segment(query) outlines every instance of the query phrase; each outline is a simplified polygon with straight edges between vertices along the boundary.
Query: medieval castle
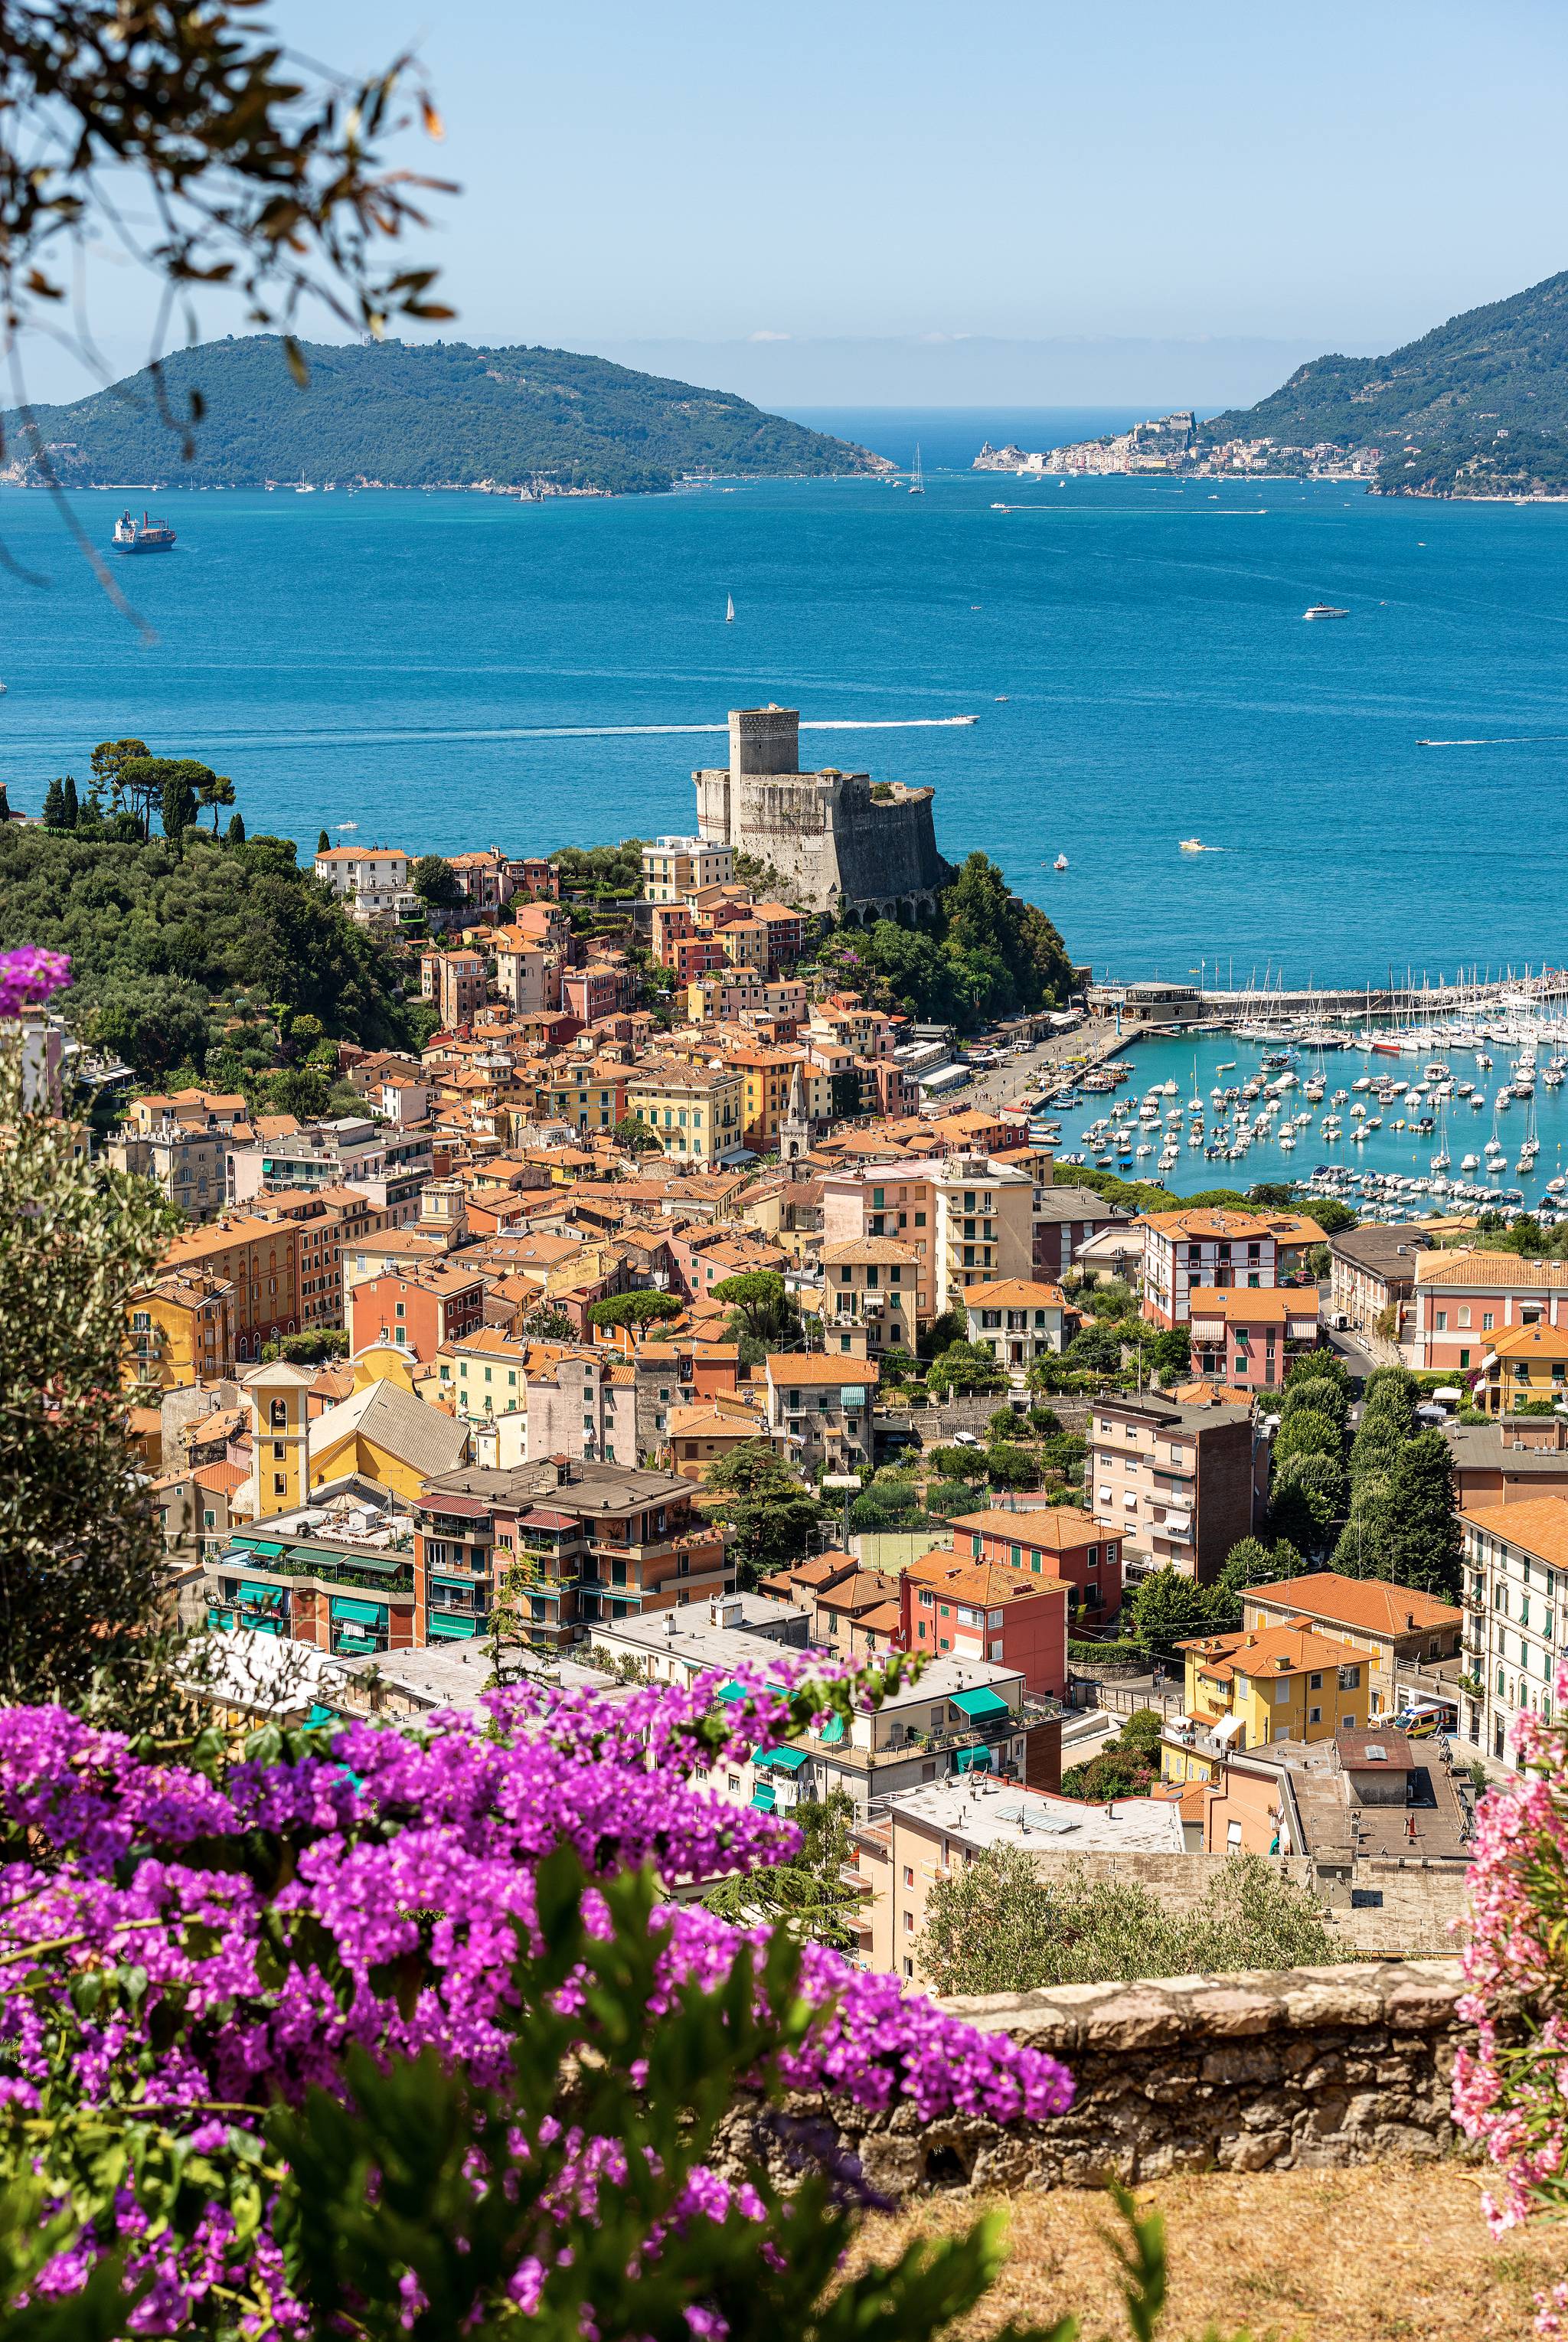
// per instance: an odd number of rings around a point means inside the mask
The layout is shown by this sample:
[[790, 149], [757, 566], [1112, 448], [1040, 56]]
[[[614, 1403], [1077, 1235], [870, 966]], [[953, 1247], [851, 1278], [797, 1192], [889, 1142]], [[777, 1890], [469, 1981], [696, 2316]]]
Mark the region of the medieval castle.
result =
[[799, 769], [799, 711], [770, 706], [729, 714], [729, 766], [695, 771], [699, 836], [754, 856], [775, 869], [800, 904], [814, 910], [914, 919], [956, 875], [935, 847], [931, 789], [879, 783], [874, 793], [869, 775], [827, 768], [807, 774]]

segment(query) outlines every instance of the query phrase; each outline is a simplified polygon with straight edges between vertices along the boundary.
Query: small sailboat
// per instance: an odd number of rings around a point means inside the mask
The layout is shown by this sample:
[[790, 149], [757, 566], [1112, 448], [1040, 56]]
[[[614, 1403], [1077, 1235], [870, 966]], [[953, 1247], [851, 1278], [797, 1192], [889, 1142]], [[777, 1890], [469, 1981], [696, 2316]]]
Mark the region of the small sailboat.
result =
[[909, 495], [924, 495], [924, 488], [920, 445], [917, 442], [914, 457], [910, 486], [908, 491]]
[[731, 624], [734, 623], [735, 614], [733, 595], [726, 595], [725, 624]]
[[1064, 854], [1059, 854], [1053, 865], [1053, 868], [1057, 872], [1064, 872], [1069, 868], [1068, 859]]

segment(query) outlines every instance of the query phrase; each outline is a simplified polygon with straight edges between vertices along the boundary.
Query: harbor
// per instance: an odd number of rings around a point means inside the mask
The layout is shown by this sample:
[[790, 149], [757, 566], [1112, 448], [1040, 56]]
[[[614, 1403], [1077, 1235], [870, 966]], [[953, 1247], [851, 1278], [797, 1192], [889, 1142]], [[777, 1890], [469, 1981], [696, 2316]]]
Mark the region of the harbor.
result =
[[1568, 1023], [1533, 1015], [1459, 1031], [1374, 1025], [1303, 1039], [1251, 1026], [1116, 1036], [1071, 1081], [1044, 1087], [1033, 1130], [1054, 1147], [1062, 1179], [1085, 1166], [1157, 1185], [1178, 1196], [1276, 1183], [1341, 1200], [1379, 1220], [1422, 1219], [1436, 1213], [1533, 1212], [1548, 1224], [1568, 1215]]

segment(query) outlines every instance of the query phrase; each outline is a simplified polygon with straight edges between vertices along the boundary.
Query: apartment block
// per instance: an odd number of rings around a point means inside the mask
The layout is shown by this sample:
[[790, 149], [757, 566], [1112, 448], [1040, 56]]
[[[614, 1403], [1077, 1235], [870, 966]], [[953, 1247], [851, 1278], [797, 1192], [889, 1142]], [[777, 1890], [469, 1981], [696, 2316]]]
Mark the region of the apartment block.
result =
[[127, 1332], [126, 1378], [168, 1390], [231, 1376], [234, 1367], [237, 1330], [235, 1286], [230, 1282], [194, 1269], [167, 1275], [133, 1294], [126, 1306]]
[[1086, 1502], [1095, 1520], [1147, 1556], [1152, 1566], [1174, 1565], [1206, 1585], [1217, 1577], [1233, 1546], [1252, 1531], [1266, 1484], [1266, 1451], [1256, 1437], [1250, 1404], [1239, 1403], [1187, 1404], [1157, 1395], [1103, 1394], [1096, 1396], [1087, 1430]]
[[789, 1353], [768, 1356], [765, 1367], [769, 1429], [784, 1436], [788, 1458], [809, 1473], [824, 1462], [835, 1470], [854, 1470], [869, 1462], [872, 1450], [872, 1414], [880, 1370], [874, 1361], [826, 1355]]
[[654, 904], [674, 904], [710, 886], [734, 882], [734, 849], [700, 837], [662, 836], [644, 844], [643, 850], [644, 896]]
[[932, 1317], [932, 1285], [912, 1246], [888, 1237], [870, 1236], [846, 1243], [824, 1246], [821, 1256], [824, 1279], [821, 1325], [824, 1345], [843, 1356], [876, 1358], [888, 1348], [914, 1353], [918, 1326]]
[[189, 1221], [199, 1224], [215, 1218], [227, 1202], [226, 1164], [230, 1138], [221, 1129], [192, 1127], [173, 1119], [152, 1125], [143, 1132], [130, 1131], [110, 1139], [105, 1151], [110, 1167], [120, 1174], [152, 1179]]
[[210, 1225], [175, 1236], [166, 1246], [162, 1266], [165, 1272], [201, 1276], [232, 1286], [234, 1298], [234, 1357], [236, 1363], [257, 1359], [265, 1345], [302, 1329], [302, 1311], [298, 1290], [299, 1233], [291, 1223], [232, 1213]]
[[950, 1526], [954, 1552], [1011, 1573], [1022, 1583], [1039, 1584], [1056, 1579], [1068, 1586], [1073, 1614], [1080, 1612], [1092, 1623], [1115, 1616], [1121, 1607], [1123, 1589], [1123, 1538], [1087, 1513], [1068, 1505], [1042, 1506], [1026, 1496], [954, 1518]]
[[1462, 1595], [1468, 1677], [1462, 1688], [1461, 1734], [1498, 1760], [1513, 1763], [1512, 1729], [1524, 1713], [1550, 1720], [1554, 1714], [1553, 1678], [1565, 1639], [1565, 1599], [1568, 1596], [1568, 1498], [1555, 1496], [1515, 1498], [1503, 1505], [1469, 1507], [1461, 1513], [1465, 1575]]
[[901, 1572], [898, 1594], [902, 1647], [929, 1656], [949, 1653], [956, 1659], [980, 1659], [1020, 1669], [1027, 1692], [1064, 1697], [1067, 1687], [1066, 1647], [1072, 1588], [1061, 1578], [1030, 1576], [993, 1561], [959, 1556], [956, 1551], [937, 1547]]

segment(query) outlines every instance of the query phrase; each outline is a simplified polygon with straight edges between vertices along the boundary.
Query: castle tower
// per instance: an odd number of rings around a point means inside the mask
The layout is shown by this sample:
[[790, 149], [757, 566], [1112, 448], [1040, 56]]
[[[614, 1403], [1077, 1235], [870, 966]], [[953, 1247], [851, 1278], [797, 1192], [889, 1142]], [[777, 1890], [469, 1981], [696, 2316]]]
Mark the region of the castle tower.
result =
[[313, 1376], [282, 1361], [258, 1366], [245, 1376], [242, 1385], [251, 1414], [252, 1444], [256, 1484], [258, 1517], [294, 1510], [307, 1501], [309, 1476], [309, 1426], [307, 1405]]
[[881, 784], [874, 797], [870, 773], [799, 770], [799, 712], [772, 705], [729, 712], [729, 765], [694, 771], [698, 832], [704, 839], [752, 856], [776, 875], [776, 884], [801, 907], [829, 913], [853, 908], [907, 920], [916, 916], [957, 874], [935, 848], [931, 788]]

